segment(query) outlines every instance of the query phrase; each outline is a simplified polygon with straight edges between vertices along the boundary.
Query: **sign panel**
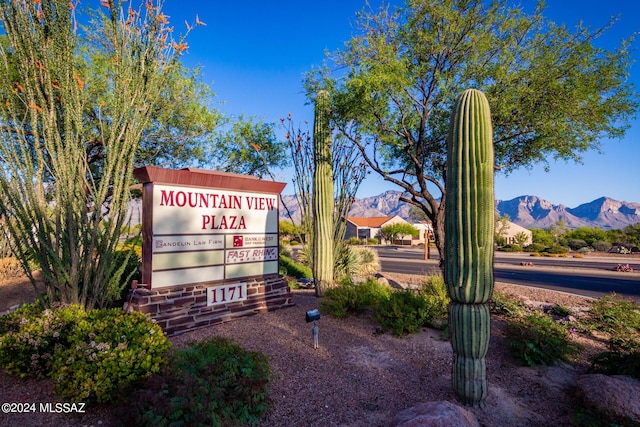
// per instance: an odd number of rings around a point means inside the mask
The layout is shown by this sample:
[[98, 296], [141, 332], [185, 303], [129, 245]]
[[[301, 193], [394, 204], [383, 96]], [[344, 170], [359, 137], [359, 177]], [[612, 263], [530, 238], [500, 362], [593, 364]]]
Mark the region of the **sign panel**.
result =
[[158, 287], [232, 279], [278, 273], [278, 195], [253, 192], [182, 186], [153, 183], [151, 194], [153, 216], [152, 225], [151, 286]]

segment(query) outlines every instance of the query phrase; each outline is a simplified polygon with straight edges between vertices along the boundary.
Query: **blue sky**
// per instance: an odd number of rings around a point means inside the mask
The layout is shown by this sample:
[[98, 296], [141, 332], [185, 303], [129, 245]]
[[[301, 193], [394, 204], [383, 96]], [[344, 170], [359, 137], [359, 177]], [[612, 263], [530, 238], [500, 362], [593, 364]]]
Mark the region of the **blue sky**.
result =
[[[184, 20], [194, 22], [196, 14], [207, 25], [196, 28], [189, 36], [189, 50], [183, 61], [189, 66], [201, 65], [203, 72], [203, 81], [211, 86], [220, 104], [215, 106], [228, 115], [256, 116], [268, 122], [279, 123], [279, 119], [291, 112], [296, 123], [313, 120], [313, 107], [306, 104], [301, 80], [304, 73], [323, 62], [325, 50], [333, 51], [342, 46], [354, 34], [355, 13], [365, 7], [365, 0], [326, 0], [319, 2], [277, 0], [273, 1], [165, 0], [164, 10], [179, 33], [185, 29]], [[536, 195], [555, 204], [564, 204], [572, 208], [605, 195], [620, 200], [640, 202], [640, 114], [622, 141], [602, 141], [602, 153], [590, 152], [585, 154], [583, 164], [552, 162], [549, 174], [540, 165], [528, 170], [519, 170], [506, 177], [502, 174], [496, 175], [496, 198], [506, 200], [523, 195]], [[603, 47], [617, 46], [622, 39], [640, 31], [640, 2], [636, 0], [548, 0], [545, 14], [551, 20], [573, 27], [581, 20], [587, 25], [596, 28], [605, 25], [612, 16], [619, 16], [619, 21], [596, 43]], [[358, 197], [368, 197], [396, 187], [371, 174], [359, 189]], [[635, 63], [631, 71], [631, 79], [640, 91], [640, 36], [633, 45]], [[531, 9], [536, 3], [531, 0], [521, 0], [524, 6]], [[370, 0], [371, 7], [378, 9], [381, 0]], [[278, 179], [287, 182], [288, 178], [284, 172], [278, 174]], [[289, 194], [294, 191], [289, 184], [283, 193]], [[390, 4], [400, 4], [400, 0], [391, 0]]]

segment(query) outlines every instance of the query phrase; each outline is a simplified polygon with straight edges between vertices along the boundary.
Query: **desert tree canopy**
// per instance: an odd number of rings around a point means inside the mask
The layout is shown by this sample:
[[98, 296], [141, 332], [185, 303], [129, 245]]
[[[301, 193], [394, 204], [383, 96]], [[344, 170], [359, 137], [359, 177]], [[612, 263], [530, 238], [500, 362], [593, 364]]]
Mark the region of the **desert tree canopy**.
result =
[[459, 93], [469, 87], [484, 91], [490, 103], [494, 133], [495, 169], [506, 172], [555, 159], [580, 161], [583, 152], [599, 149], [601, 139], [622, 137], [638, 108], [638, 93], [628, 80], [633, 34], [612, 51], [597, 46], [597, 40], [615, 21], [602, 28], [592, 29], [581, 25], [571, 28], [546, 20], [542, 1], [531, 13], [507, 0], [485, 1], [453, 0], [408, 0], [395, 10], [385, 6], [378, 10], [364, 9], [358, 16], [355, 35], [340, 49], [330, 53], [323, 66], [308, 73], [305, 82], [309, 95], [320, 86], [331, 90], [335, 125], [359, 148], [371, 169], [406, 192], [403, 199], [422, 209], [433, 223], [437, 248], [442, 253], [445, 187], [443, 176], [447, 159], [446, 141], [452, 105]]

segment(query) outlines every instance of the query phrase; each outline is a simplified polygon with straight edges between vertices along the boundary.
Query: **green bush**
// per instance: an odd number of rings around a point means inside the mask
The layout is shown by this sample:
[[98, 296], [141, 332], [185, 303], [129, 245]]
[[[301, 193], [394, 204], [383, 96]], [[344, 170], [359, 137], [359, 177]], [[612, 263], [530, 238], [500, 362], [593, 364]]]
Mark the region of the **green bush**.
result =
[[544, 251], [547, 247], [545, 244], [539, 243], [533, 243], [529, 245], [528, 245], [523, 248], [523, 251], [528, 252], [540, 252]]
[[608, 343], [609, 350], [599, 353], [591, 357], [591, 371], [603, 373], [609, 375], [627, 375], [640, 378], [640, 306], [631, 300], [613, 294], [604, 296], [592, 303], [588, 318], [584, 322], [588, 328], [596, 329], [611, 334]]
[[622, 330], [637, 331], [640, 329], [640, 306], [632, 300], [624, 298], [615, 294], [606, 295], [592, 302], [588, 319], [584, 321], [590, 326], [600, 331], [612, 333]]
[[57, 351], [50, 375], [56, 383], [55, 392], [74, 401], [96, 401], [100, 403], [110, 402], [116, 397], [121, 389], [131, 386], [144, 377], [157, 372], [166, 363], [165, 352], [172, 345], [160, 327], [149, 319], [147, 315], [137, 312], [126, 314], [120, 309], [90, 310], [85, 317], [77, 322], [69, 337], [70, 345]]
[[508, 345], [518, 364], [524, 366], [551, 365], [560, 360], [569, 361], [571, 356], [577, 356], [580, 346], [571, 339], [567, 326], [563, 323], [556, 322], [549, 316], [538, 312], [534, 312], [527, 316], [510, 320], [507, 325], [507, 333]]
[[377, 306], [381, 301], [389, 297], [391, 290], [387, 285], [381, 284], [376, 279], [369, 279], [361, 283], [355, 283], [348, 279], [344, 279], [338, 286], [327, 290], [321, 303], [322, 310], [337, 318], [343, 318], [352, 313], [359, 313], [368, 308]]
[[227, 338], [215, 337], [205, 341], [191, 343], [189, 347], [177, 350], [167, 369], [163, 370], [162, 375], [151, 376], [143, 388], [133, 394], [133, 409], [124, 414], [127, 425], [153, 426], [232, 426], [257, 425], [269, 407], [269, 391], [268, 386], [270, 370], [267, 357], [261, 353], [246, 351]]
[[334, 260], [334, 276], [338, 281], [358, 274], [358, 271], [360, 267], [360, 258], [355, 249], [347, 245], [341, 244], [336, 249]]
[[448, 308], [450, 301], [443, 276], [439, 275], [430, 275], [421, 284], [420, 294], [425, 300], [427, 304], [426, 322], [425, 325], [439, 329], [445, 328], [448, 323]]
[[548, 248], [546, 248], [544, 252], [550, 254], [558, 254], [556, 255], [563, 254], [567, 254], [569, 251], [569, 249], [565, 247], [557, 245], [555, 245]]
[[521, 252], [524, 250], [523, 249], [520, 245], [516, 244], [507, 244], [509, 245], [504, 245], [501, 249], [501, 251], [508, 252]]
[[516, 297], [498, 291], [494, 291], [489, 302], [491, 312], [495, 314], [502, 315], [509, 317], [522, 317], [526, 312], [526, 306], [522, 301]]
[[297, 263], [290, 258], [284, 255], [280, 255], [280, 272], [281, 274], [297, 278], [312, 278], [312, 272], [310, 268], [301, 264]]
[[1, 327], [4, 331], [0, 339], [0, 364], [8, 373], [17, 375], [21, 377], [32, 376], [39, 378], [43, 378], [49, 375], [55, 358], [61, 349], [73, 345], [70, 335], [79, 320], [86, 316], [86, 312], [78, 305], [59, 305], [51, 309], [43, 310], [42, 305], [37, 302], [32, 304], [27, 304], [10, 314], [2, 316]]
[[418, 332], [422, 326], [426, 325], [429, 319], [429, 306], [427, 301], [424, 296], [411, 290], [394, 291], [388, 298], [381, 301], [376, 312], [376, 316], [381, 326], [385, 329], [390, 329], [394, 335], [399, 336], [406, 334]]
[[126, 314], [120, 309], [85, 311], [78, 305], [59, 305], [46, 311], [37, 303], [24, 306], [15, 312], [2, 317], [0, 323], [4, 332], [0, 339], [0, 364], [7, 372], [21, 376], [48, 377], [54, 379], [56, 393], [72, 400], [107, 402], [112, 400], [122, 388], [158, 370], [164, 361], [163, 355], [170, 344], [162, 330], [145, 315], [137, 312]]

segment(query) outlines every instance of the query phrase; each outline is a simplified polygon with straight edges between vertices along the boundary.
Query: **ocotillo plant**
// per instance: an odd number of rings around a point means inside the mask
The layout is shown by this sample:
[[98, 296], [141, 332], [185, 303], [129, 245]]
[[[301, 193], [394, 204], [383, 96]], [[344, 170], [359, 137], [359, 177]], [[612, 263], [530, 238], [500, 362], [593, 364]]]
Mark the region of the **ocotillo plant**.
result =
[[333, 218], [334, 198], [333, 180], [332, 139], [329, 121], [330, 111], [329, 93], [323, 90], [317, 93], [314, 115], [314, 171], [312, 204], [313, 208], [313, 224], [314, 229], [313, 238], [313, 274], [316, 287], [316, 295], [321, 296], [333, 281], [334, 265]]
[[490, 334], [490, 315], [488, 303], [493, 291], [494, 189], [494, 169], [493, 136], [489, 105], [484, 93], [474, 89], [468, 89], [459, 96], [453, 110], [447, 144], [445, 219], [445, 281], [451, 301], [449, 312], [449, 322], [454, 359], [452, 376], [454, 390], [463, 404], [476, 407], [483, 406], [487, 393], [486, 360]]

